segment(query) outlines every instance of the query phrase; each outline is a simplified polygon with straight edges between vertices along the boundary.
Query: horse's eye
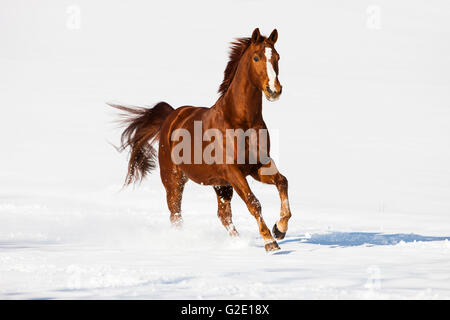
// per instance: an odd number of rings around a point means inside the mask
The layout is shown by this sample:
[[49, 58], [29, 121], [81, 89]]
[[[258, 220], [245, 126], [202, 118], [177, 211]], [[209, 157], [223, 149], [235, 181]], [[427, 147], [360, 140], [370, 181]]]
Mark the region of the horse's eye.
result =
[[256, 62], [260, 61], [259, 60], [259, 57], [258, 56], [254, 56], [253, 60]]

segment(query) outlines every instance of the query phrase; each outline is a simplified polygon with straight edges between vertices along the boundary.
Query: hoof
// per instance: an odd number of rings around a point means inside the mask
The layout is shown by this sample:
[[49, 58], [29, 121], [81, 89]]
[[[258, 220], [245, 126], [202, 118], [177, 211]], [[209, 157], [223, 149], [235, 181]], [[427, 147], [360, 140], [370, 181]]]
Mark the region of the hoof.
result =
[[275, 224], [272, 231], [274, 236], [277, 240], [281, 240], [285, 238], [286, 232], [283, 232], [279, 231], [279, 230], [276, 223]]
[[182, 229], [183, 225], [183, 220], [181, 219], [177, 219], [179, 220], [172, 221], [171, 224], [172, 228], [176, 230], [178, 230]]
[[265, 244], [265, 249], [268, 253], [269, 252], [280, 250], [280, 248], [277, 243], [278, 242], [275, 241]]
[[239, 234], [233, 224], [229, 224], [231, 225], [226, 226], [226, 228], [231, 238], [232, 237], [239, 237]]
[[239, 233], [236, 231], [231, 231], [230, 233], [229, 231], [229, 236], [233, 238], [239, 238]]

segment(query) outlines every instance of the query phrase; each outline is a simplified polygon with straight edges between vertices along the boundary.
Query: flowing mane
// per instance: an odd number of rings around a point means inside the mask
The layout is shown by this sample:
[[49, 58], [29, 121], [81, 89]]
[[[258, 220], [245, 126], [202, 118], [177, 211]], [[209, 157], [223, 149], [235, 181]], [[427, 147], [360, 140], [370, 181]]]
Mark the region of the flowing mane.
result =
[[[231, 42], [229, 57], [229, 60], [227, 64], [226, 68], [224, 72], [224, 78], [220, 86], [218, 91], [221, 97], [226, 93], [233, 79], [237, 69], [240, 60], [243, 54], [250, 45], [251, 41], [251, 37], [244, 37], [235, 39], [235, 41]], [[266, 38], [261, 36], [261, 42]]]

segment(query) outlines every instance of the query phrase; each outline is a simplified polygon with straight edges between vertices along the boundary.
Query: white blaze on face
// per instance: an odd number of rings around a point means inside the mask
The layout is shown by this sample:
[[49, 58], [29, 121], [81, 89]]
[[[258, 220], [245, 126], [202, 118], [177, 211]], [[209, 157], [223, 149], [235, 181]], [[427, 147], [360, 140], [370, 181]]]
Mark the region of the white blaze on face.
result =
[[275, 85], [276, 73], [271, 62], [272, 53], [272, 49], [268, 47], [266, 47], [265, 50], [266, 61], [267, 73], [269, 80], [269, 86], [273, 93], [274, 91], [275, 93]]

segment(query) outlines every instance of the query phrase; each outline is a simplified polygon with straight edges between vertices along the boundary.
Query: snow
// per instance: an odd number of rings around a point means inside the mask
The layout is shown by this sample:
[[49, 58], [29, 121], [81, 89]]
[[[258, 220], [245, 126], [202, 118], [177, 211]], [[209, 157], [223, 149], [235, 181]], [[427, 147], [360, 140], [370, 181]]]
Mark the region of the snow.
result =
[[[68, 199], [57, 195], [23, 196], [10, 199], [0, 210], [2, 216], [0, 270], [1, 296], [8, 299], [36, 298], [43, 299], [66, 298], [159, 298], [247, 298], [264, 299], [283, 298], [443, 298], [448, 297], [449, 284], [448, 279], [450, 243], [441, 238], [404, 233], [397, 234], [357, 231], [331, 231], [345, 230], [348, 217], [328, 231], [328, 213], [313, 212], [303, 208], [293, 221], [288, 237], [279, 243], [283, 250], [270, 256], [264, 252], [262, 240], [258, 237], [255, 223], [240, 205], [235, 212], [235, 223], [241, 233], [241, 239], [230, 239], [214, 214], [213, 195], [203, 205], [200, 190], [188, 192], [186, 197], [185, 224], [181, 231], [169, 228], [167, 211], [157, 205], [151, 206], [158, 193], [150, 190], [127, 191], [115, 195], [104, 189], [102, 193], [93, 192]], [[264, 205], [266, 220], [274, 222], [277, 205]], [[369, 223], [351, 224], [355, 230], [373, 229]], [[394, 214], [392, 218], [400, 224], [407, 216]], [[370, 279], [374, 269], [378, 277]], [[263, 199], [270, 199], [268, 192]]]
[[[0, 11], [0, 94], [1, 98], [0, 138], [0, 299], [185, 299], [304, 299], [450, 299], [450, 126], [450, 81], [449, 4], [441, 0], [429, 5], [422, 1], [332, 2], [282, 3], [274, 11], [252, 1], [217, 4], [207, 1], [152, 6], [143, 2], [78, 1], [74, 4], [47, 0], [36, 4], [5, 0]], [[234, 224], [241, 235], [239, 239], [230, 238], [217, 217], [217, 199], [211, 187], [187, 183], [183, 199], [183, 229], [172, 229], [158, 170], [139, 186], [121, 189], [126, 170], [126, 155], [118, 154], [107, 142], [118, 143], [120, 130], [113, 121], [116, 113], [104, 104], [112, 100], [139, 105], [150, 105], [163, 99], [176, 107], [187, 104], [207, 106], [213, 104], [227, 59], [228, 42], [239, 36], [249, 36], [257, 25], [266, 36], [275, 26], [279, 31], [280, 79], [284, 91], [278, 102], [264, 102], [263, 111], [271, 136], [278, 169], [289, 179], [290, 204], [293, 215], [286, 238], [278, 243], [283, 250], [267, 255], [255, 221], [236, 194], [232, 201]], [[261, 202], [265, 222], [271, 228], [279, 216], [280, 204], [276, 188], [249, 179], [250, 186]], [[366, 26], [368, 5], [381, 7], [381, 24], [375, 29]], [[78, 6], [81, 16], [80, 29], [66, 27], [68, 16], [78, 10], [67, 10], [67, 6]]]

